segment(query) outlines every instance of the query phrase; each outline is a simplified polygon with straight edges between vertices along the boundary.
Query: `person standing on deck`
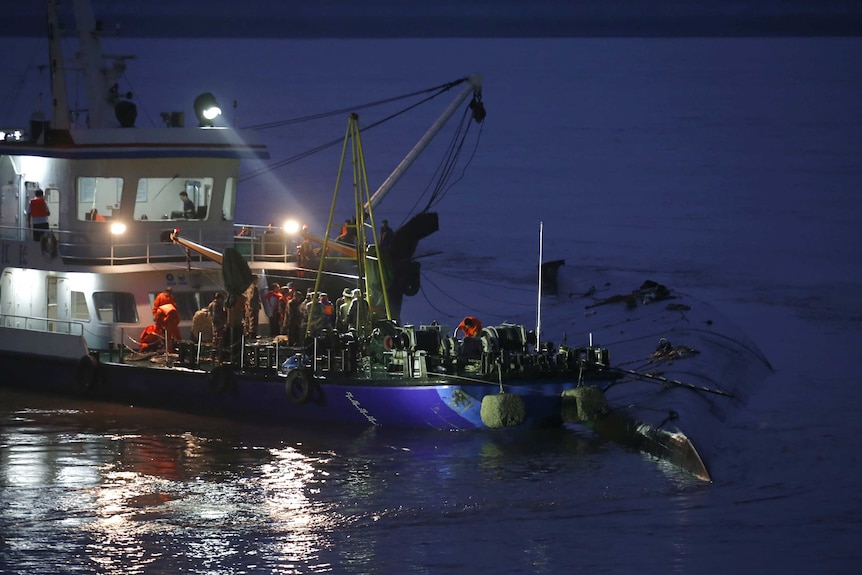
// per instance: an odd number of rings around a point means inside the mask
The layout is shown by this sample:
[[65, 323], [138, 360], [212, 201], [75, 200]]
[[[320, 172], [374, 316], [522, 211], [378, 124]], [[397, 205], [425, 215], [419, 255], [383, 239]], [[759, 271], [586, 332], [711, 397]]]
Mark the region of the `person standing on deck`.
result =
[[265, 310], [269, 312], [270, 337], [276, 337], [280, 332], [283, 319], [282, 302], [283, 297], [281, 291], [281, 286], [277, 283], [273, 283], [264, 297], [264, 304]]
[[45, 231], [49, 229], [49, 221], [50, 211], [44, 197], [43, 189], [36, 189], [33, 197], [30, 201], [26, 212], [28, 225], [33, 231], [33, 240], [40, 241]]
[[261, 307], [261, 303], [259, 291], [257, 285], [257, 275], [253, 275], [251, 283], [244, 293], [245, 297], [245, 311], [243, 323], [244, 334], [247, 339], [255, 339], [258, 333], [259, 311]]
[[[236, 296], [232, 296], [226, 299], [227, 323], [227, 335], [226, 342], [229, 347], [229, 351], [232, 362], [239, 364], [242, 351], [243, 324], [245, 308], [245, 295], [241, 294]], [[231, 304], [231, 297], [235, 298]]]
[[319, 301], [321, 308], [323, 323], [323, 328], [333, 328], [335, 324], [335, 310], [334, 306], [326, 293], [321, 293], [319, 297]]
[[176, 306], [176, 302], [173, 293], [172, 289], [169, 285], [165, 290], [156, 295], [154, 299], [152, 312], [155, 319], [160, 307], [164, 305], [169, 304]]
[[154, 322], [160, 334], [165, 334], [165, 347], [168, 352], [172, 352], [174, 343], [181, 338], [179, 327], [180, 320], [178, 311], [174, 304], [169, 303], [160, 306], [156, 311]]
[[289, 345], [294, 346], [298, 346], [302, 343], [304, 334], [302, 332], [302, 312], [304, 295], [301, 290], [294, 293], [288, 304], [288, 333]]
[[370, 307], [367, 300], [362, 297], [362, 293], [360, 289], [354, 289], [352, 294], [353, 296], [348, 313], [348, 328], [355, 330], [358, 336], [363, 337], [368, 337], [371, 333], [371, 322]]
[[207, 308], [209, 311], [212, 323], [214, 358], [215, 365], [221, 365], [222, 361], [224, 340], [227, 323], [227, 313], [224, 306], [224, 296], [221, 292], [217, 292], [213, 300], [208, 304]]
[[458, 331], [462, 331], [466, 337], [476, 337], [481, 335], [483, 327], [482, 323], [477, 317], [469, 316], [464, 318], [455, 331], [456, 335]]
[[335, 305], [336, 315], [336, 329], [340, 332], [346, 332], [348, 329], [348, 312], [353, 299], [353, 290], [346, 286], [343, 290], [341, 297], [338, 298]]

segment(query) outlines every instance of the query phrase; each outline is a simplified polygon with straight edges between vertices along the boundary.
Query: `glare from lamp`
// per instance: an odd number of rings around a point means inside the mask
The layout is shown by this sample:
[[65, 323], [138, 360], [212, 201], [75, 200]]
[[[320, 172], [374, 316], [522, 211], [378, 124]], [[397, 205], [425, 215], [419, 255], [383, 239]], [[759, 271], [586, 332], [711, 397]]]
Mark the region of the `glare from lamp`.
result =
[[111, 224], [110, 230], [113, 235], [121, 235], [125, 233], [126, 229], [126, 225], [121, 222], [115, 222]]
[[288, 220], [283, 224], [283, 228], [286, 233], [291, 236], [296, 235], [300, 229], [300, 225], [298, 221], [294, 220]]
[[221, 115], [221, 109], [215, 97], [212, 93], [207, 92], [199, 95], [194, 102], [194, 108], [200, 127], [211, 127], [215, 118]]

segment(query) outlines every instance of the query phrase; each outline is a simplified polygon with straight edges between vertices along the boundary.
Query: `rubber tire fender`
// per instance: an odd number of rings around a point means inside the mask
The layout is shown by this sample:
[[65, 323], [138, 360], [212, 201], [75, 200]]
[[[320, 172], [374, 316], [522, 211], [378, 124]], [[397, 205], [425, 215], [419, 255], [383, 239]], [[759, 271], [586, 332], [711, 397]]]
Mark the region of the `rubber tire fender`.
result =
[[91, 390], [104, 383], [105, 377], [104, 368], [97, 358], [90, 355], [85, 355], [79, 359], [76, 372], [76, 381], [77, 385], [80, 389]]
[[285, 391], [288, 398], [292, 403], [299, 405], [305, 404], [309, 399], [312, 386], [311, 376], [306, 369], [299, 368], [289, 372], [285, 385]]
[[230, 366], [225, 365], [221, 365], [213, 368], [209, 375], [209, 381], [210, 387], [215, 395], [220, 396], [229, 391], [236, 392], [236, 385], [234, 373]]

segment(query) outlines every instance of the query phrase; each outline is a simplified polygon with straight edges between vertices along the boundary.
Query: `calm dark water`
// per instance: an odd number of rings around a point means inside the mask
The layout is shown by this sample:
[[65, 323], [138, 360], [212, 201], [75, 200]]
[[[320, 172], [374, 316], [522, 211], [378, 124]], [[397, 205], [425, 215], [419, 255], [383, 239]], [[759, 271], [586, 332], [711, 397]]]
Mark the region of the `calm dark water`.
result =
[[[551, 573], [562, 567], [606, 569], [608, 558], [602, 548], [628, 532], [641, 560], [646, 557], [668, 569], [685, 560], [687, 510], [712, 489], [640, 455], [597, 439], [582, 431], [566, 429], [514, 434], [411, 432], [359, 428], [331, 429], [263, 428], [171, 413], [1, 391], [0, 398], [0, 570], [5, 573], [229, 573], [506, 572]], [[618, 556], [610, 563], [619, 567], [627, 562]], [[649, 533], [665, 532], [653, 542]]]
[[[805, 447], [797, 458], [786, 438], [800, 436], [794, 429], [741, 422], [727, 432], [745, 441], [720, 443], [712, 461], [721, 468], [716, 484], [703, 484], [652, 459], [574, 429], [510, 433], [450, 433], [357, 428], [322, 429], [252, 426], [153, 410], [65, 400], [2, 390], [0, 394], [0, 574], [85, 573], [496, 573], [625, 572], [666, 573], [789, 572], [850, 573], [857, 564], [860, 497], [834, 482], [835, 463]], [[822, 465], [824, 484], [813, 484], [805, 473], [788, 477], [785, 470], [794, 463]], [[813, 441], [829, 441], [829, 428]], [[833, 488], [849, 495], [835, 498]]]

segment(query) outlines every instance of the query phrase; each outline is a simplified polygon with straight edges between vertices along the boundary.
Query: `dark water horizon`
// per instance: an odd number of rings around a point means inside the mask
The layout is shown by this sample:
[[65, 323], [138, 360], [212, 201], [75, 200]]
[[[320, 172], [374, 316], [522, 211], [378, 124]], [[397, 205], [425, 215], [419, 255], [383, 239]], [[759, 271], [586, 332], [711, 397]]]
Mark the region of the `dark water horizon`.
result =
[[[527, 3], [511, 0], [481, 2], [461, 0], [405, 2], [381, 0], [359, 4], [341, 0], [313, 3], [286, 2], [270, 0], [241, 5], [230, 0], [170, 2], [152, 1], [140, 6], [105, 0], [93, 0], [94, 13], [108, 35], [131, 38], [252, 38], [261, 39], [506, 38], [653, 38], [816, 37], [859, 36], [862, 32], [862, 6], [851, 0], [822, 0], [814, 3], [801, 0], [702, 0], [682, 3], [657, 0], [617, 0], [610, 2], [555, 0]], [[45, 32], [45, 3], [19, 2], [7, 7], [5, 18], [0, 23], [0, 37], [37, 37]], [[68, 30], [74, 30], [71, 1], [62, 2], [62, 22]]]

